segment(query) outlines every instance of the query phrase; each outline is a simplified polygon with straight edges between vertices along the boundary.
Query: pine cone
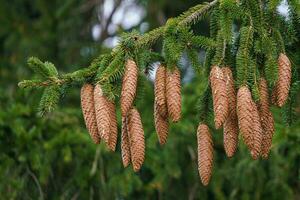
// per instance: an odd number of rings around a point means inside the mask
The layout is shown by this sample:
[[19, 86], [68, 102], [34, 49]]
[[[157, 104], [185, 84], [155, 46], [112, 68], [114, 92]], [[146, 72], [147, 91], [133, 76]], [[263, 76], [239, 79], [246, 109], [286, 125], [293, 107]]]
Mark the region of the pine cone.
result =
[[98, 134], [98, 130], [97, 125], [95, 112], [94, 105], [94, 99], [93, 95], [94, 91], [94, 87], [90, 84], [84, 84], [81, 89], [81, 105], [84, 118], [86, 126], [92, 139], [96, 144], [100, 143], [100, 135]]
[[107, 104], [107, 100], [105, 96], [103, 95], [101, 87], [98, 83], [95, 87], [94, 92], [95, 109], [98, 131], [101, 137], [105, 142], [108, 146], [109, 142], [110, 124], [110, 119], [109, 108]]
[[275, 94], [272, 95], [276, 96], [276, 102], [279, 107], [282, 107], [285, 103], [288, 97], [289, 93], [290, 86], [291, 82], [291, 64], [289, 59], [285, 54], [281, 53], [279, 56], [278, 61], [278, 79], [275, 86], [276, 90], [274, 90]]
[[133, 107], [130, 111], [129, 116], [128, 115], [129, 119], [128, 127], [129, 127], [128, 131], [130, 147], [131, 157], [133, 168], [135, 172], [139, 171], [144, 161], [145, 153], [145, 145], [144, 132], [139, 112], [134, 108]]
[[167, 70], [166, 85], [166, 92], [167, 104], [168, 114], [171, 119], [173, 122], [177, 122], [180, 120], [181, 116], [181, 91], [180, 76], [180, 72], [176, 67], [172, 73], [170, 70]]
[[252, 122], [253, 118], [252, 114], [253, 110], [251, 93], [248, 87], [247, 86], [243, 86], [239, 88], [237, 95], [237, 109], [238, 125], [242, 135], [244, 141], [250, 151], [253, 149], [253, 135], [252, 128], [253, 123]]
[[198, 169], [199, 173], [202, 183], [206, 186], [209, 182], [211, 177], [213, 164], [213, 144], [210, 132], [208, 126], [205, 124], [199, 123], [199, 125], [197, 131], [198, 151]]
[[219, 129], [225, 121], [228, 115], [228, 107], [229, 107], [228, 103], [228, 99], [226, 89], [226, 83], [222, 70], [217, 66], [213, 66], [210, 73], [210, 80], [212, 91], [213, 100], [213, 104], [215, 119], [214, 117], [215, 125], [216, 129]]
[[155, 103], [157, 104], [156, 107], [158, 111], [159, 114], [164, 118], [168, 117], [167, 116], [167, 111], [166, 92], [166, 68], [162, 65], [160, 65], [157, 70], [154, 84], [155, 92]]
[[253, 138], [253, 149], [251, 149], [251, 155], [253, 159], [258, 159], [261, 152], [262, 140], [263, 135], [262, 130], [260, 118], [258, 110], [256, 105], [254, 101], [251, 102], [252, 106], [252, 127], [253, 134], [252, 132]]
[[122, 158], [123, 166], [126, 167], [130, 164], [131, 159], [130, 152], [130, 147], [128, 135], [128, 121], [127, 117], [122, 117], [122, 124], [121, 141], [121, 154]]
[[161, 116], [157, 108], [157, 104], [155, 101], [154, 108], [154, 113], [155, 127], [156, 131], [159, 141], [160, 144], [163, 145], [166, 143], [168, 134], [168, 130], [169, 126], [168, 119]]
[[132, 60], [127, 60], [125, 68], [125, 73], [123, 77], [122, 87], [121, 96], [121, 110], [122, 116], [126, 116], [126, 115], [132, 106], [133, 103], [135, 98], [137, 85], [138, 75], [138, 69], [136, 63]]
[[271, 148], [272, 143], [272, 139], [274, 132], [274, 121], [273, 116], [270, 110], [269, 103], [269, 99], [268, 88], [266, 80], [263, 78], [261, 78], [259, 84], [259, 92], [260, 96], [259, 107], [258, 106], [259, 111], [260, 119], [263, 131], [262, 145], [261, 154], [263, 158], [267, 158]]
[[117, 140], [118, 132], [117, 123], [117, 119], [116, 112], [115, 103], [112, 101], [107, 100], [107, 104], [109, 109], [110, 121], [110, 132], [108, 145], [110, 150], [115, 151]]
[[235, 89], [233, 76], [230, 67], [223, 67], [222, 70], [225, 78], [226, 84], [226, 88], [228, 100], [228, 107], [229, 105], [228, 112], [228, 116], [226, 120], [223, 125], [224, 139], [224, 147], [226, 154], [228, 157], [232, 157], [235, 153], [237, 149], [238, 143], [238, 132], [239, 132], [238, 128], [238, 124], [236, 110], [236, 93]]

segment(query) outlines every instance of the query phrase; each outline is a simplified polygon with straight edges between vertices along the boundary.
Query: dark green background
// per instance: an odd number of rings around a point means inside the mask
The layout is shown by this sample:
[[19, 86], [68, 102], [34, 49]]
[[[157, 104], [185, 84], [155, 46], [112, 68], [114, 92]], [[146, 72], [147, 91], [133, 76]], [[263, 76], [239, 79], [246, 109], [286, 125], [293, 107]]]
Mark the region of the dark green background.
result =
[[[204, 86], [196, 77], [183, 86], [183, 116], [181, 122], [172, 125], [167, 144], [162, 148], [158, 143], [153, 123], [153, 86], [150, 81], [146, 88], [143, 104], [139, 107], [146, 135], [146, 159], [142, 170], [135, 174], [131, 168], [123, 169], [121, 161], [119, 144], [115, 153], [109, 152], [103, 144], [97, 146], [93, 144], [85, 128], [80, 108], [79, 87], [70, 88], [57, 110], [44, 118], [38, 117], [37, 110], [42, 90], [21, 90], [16, 86], [19, 80], [34, 78], [26, 66], [26, 61], [29, 56], [36, 56], [54, 63], [60, 72], [70, 72], [86, 66], [100, 53], [105, 51], [100, 41], [95, 42], [91, 35], [91, 28], [97, 21], [97, 6], [101, 6], [102, 1], [70, 0], [0, 0], [0, 195], [0, 199], [198, 199], [300, 199], [300, 135], [299, 104], [297, 104], [298, 117], [294, 125], [288, 127], [283, 123], [279, 109], [273, 108], [276, 124], [276, 129], [271, 154], [268, 160], [253, 161], [241, 141], [237, 154], [231, 159], [227, 159], [223, 149], [222, 132], [213, 130], [215, 160], [212, 180], [208, 187], [202, 186], [197, 170], [196, 136], [195, 131], [198, 125], [197, 112], [197, 102]], [[142, 0], [137, 2], [146, 9], [147, 14], [143, 20], [149, 22], [151, 29], [160, 26], [165, 19], [176, 16], [200, 1], [170, 0]], [[208, 34], [207, 22], [194, 27], [202, 34]], [[79, 53], [88, 48], [87, 54]]]

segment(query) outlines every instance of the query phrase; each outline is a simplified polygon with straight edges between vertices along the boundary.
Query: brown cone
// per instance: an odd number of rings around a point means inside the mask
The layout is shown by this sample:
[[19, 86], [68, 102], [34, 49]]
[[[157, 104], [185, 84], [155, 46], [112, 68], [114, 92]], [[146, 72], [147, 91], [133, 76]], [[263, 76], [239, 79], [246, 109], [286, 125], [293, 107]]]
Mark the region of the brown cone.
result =
[[209, 182], [211, 177], [213, 164], [213, 144], [210, 132], [208, 126], [205, 124], [199, 123], [199, 125], [197, 131], [198, 154], [198, 170], [201, 180], [202, 184], [206, 186]]
[[154, 105], [154, 115], [155, 127], [158, 138], [160, 144], [163, 145], [165, 144], [167, 140], [168, 132], [169, 125], [168, 120], [167, 118], [163, 118], [160, 114], [157, 108], [156, 103]]
[[135, 172], [139, 171], [144, 161], [145, 153], [145, 145], [144, 132], [139, 112], [134, 108], [133, 107], [130, 111], [129, 115], [129, 119], [128, 123], [129, 127], [128, 131], [129, 137], [130, 148], [132, 165]]
[[269, 103], [269, 97], [267, 83], [265, 79], [261, 77], [259, 85], [260, 98], [259, 105], [259, 109], [260, 119], [263, 131], [262, 145], [261, 154], [263, 158], [267, 158], [271, 148], [272, 144], [272, 139], [274, 132], [274, 121], [272, 113], [270, 112]]
[[222, 70], [217, 66], [213, 66], [210, 73], [210, 81], [212, 90], [213, 102], [214, 113], [215, 117], [214, 116], [215, 125], [216, 129], [219, 129], [225, 121], [228, 115], [228, 106], [229, 108], [226, 87], [226, 83]]
[[100, 143], [100, 137], [98, 133], [95, 111], [94, 106], [94, 87], [90, 84], [84, 84], [81, 89], [81, 104], [83, 115], [85, 122], [87, 128], [92, 139], [96, 144]]
[[268, 156], [272, 146], [272, 140], [274, 133], [274, 121], [272, 113], [269, 110], [265, 116], [261, 117], [261, 120], [262, 128], [264, 132], [263, 136], [262, 145], [261, 154], [264, 159], [268, 158]]
[[127, 117], [122, 117], [122, 124], [121, 141], [121, 154], [122, 158], [123, 166], [126, 167], [130, 164], [131, 159], [130, 152], [130, 147], [128, 135], [128, 121]]
[[103, 95], [101, 87], [98, 83], [95, 87], [94, 92], [95, 109], [97, 125], [98, 127], [98, 131], [101, 137], [101, 139], [103, 139], [108, 146], [109, 143], [110, 123], [110, 118], [109, 109], [107, 104], [107, 100], [105, 96]]
[[228, 157], [232, 157], [235, 153], [237, 149], [238, 143], [238, 124], [236, 110], [236, 93], [234, 85], [234, 81], [232, 73], [230, 67], [223, 67], [222, 70], [225, 78], [227, 95], [229, 103], [229, 109], [228, 116], [226, 120], [223, 125], [224, 139], [224, 147], [226, 154]]
[[177, 122], [180, 120], [181, 116], [181, 89], [180, 76], [180, 72], [176, 67], [173, 72], [169, 70], [167, 70], [166, 85], [166, 92], [167, 104], [168, 114], [169, 116], [173, 122]]
[[122, 87], [121, 96], [121, 110], [122, 116], [126, 116], [128, 112], [132, 106], [136, 93], [137, 82], [138, 78], [138, 69], [136, 63], [132, 60], [127, 60], [125, 68], [125, 73], [123, 77]]
[[261, 125], [259, 113], [256, 105], [254, 101], [252, 101], [252, 116], [253, 122], [252, 120], [253, 141], [253, 147], [251, 150], [251, 155], [253, 159], [258, 159], [261, 151], [262, 141], [263, 134]]
[[276, 84], [277, 90], [277, 103], [279, 107], [282, 107], [285, 103], [288, 97], [289, 93], [290, 86], [291, 82], [291, 64], [289, 59], [285, 54], [281, 53], [279, 56], [278, 61], [278, 80]]
[[167, 111], [166, 92], [166, 68], [162, 65], [160, 65], [157, 70], [155, 79], [154, 86], [155, 92], [154, 90], [155, 96], [155, 101], [157, 110], [160, 115], [165, 118], [167, 117]]
[[237, 95], [237, 109], [238, 125], [242, 135], [244, 142], [247, 146], [250, 151], [253, 149], [253, 141], [252, 128], [253, 123], [252, 122], [253, 118], [252, 114], [253, 110], [251, 93], [248, 87], [247, 86], [243, 86], [239, 88]]
[[117, 125], [117, 121], [116, 112], [115, 103], [112, 101], [107, 100], [107, 104], [109, 109], [110, 121], [110, 130], [109, 141], [108, 145], [110, 150], [115, 151], [117, 140], [118, 132]]

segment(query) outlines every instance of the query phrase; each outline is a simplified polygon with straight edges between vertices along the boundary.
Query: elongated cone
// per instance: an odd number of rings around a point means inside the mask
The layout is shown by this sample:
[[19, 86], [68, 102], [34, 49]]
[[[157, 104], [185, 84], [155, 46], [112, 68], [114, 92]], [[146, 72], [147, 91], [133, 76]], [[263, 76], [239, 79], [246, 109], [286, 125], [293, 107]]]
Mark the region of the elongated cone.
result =
[[94, 92], [95, 110], [96, 118], [98, 129], [98, 131], [101, 137], [101, 139], [103, 139], [108, 146], [109, 143], [110, 123], [110, 119], [109, 108], [107, 104], [107, 100], [105, 96], [103, 95], [101, 87], [98, 83], [95, 87]]
[[248, 87], [247, 86], [243, 86], [239, 88], [237, 95], [237, 109], [238, 125], [242, 135], [244, 142], [247, 146], [250, 151], [253, 149], [253, 135], [252, 128], [253, 123], [252, 122], [253, 118], [252, 114], [253, 110], [251, 93]]
[[118, 133], [117, 122], [116, 112], [115, 103], [112, 101], [107, 100], [107, 104], [109, 109], [110, 123], [110, 129], [109, 140], [108, 145], [110, 150], [115, 151], [117, 140]]
[[144, 132], [139, 112], [134, 108], [133, 107], [130, 111], [129, 116], [129, 123], [128, 125], [129, 129], [128, 129], [130, 148], [132, 165], [135, 172], [139, 171], [144, 161], [145, 155], [145, 145]]
[[162, 65], [160, 65], [157, 70], [156, 73], [154, 85], [155, 100], [157, 112], [164, 118], [168, 117], [167, 116], [167, 110], [166, 91], [166, 68]]
[[168, 132], [169, 125], [168, 120], [167, 118], [163, 118], [160, 114], [157, 108], [157, 104], [155, 102], [154, 107], [154, 117], [155, 127], [158, 138], [160, 144], [163, 145], [165, 144], [167, 140]]
[[168, 114], [170, 118], [173, 122], [177, 122], [180, 120], [181, 116], [181, 92], [180, 75], [180, 71], [176, 68], [175, 67], [174, 71], [167, 70], [166, 85], [166, 92], [167, 104]]
[[214, 116], [215, 114], [214, 120], [216, 129], [219, 129], [225, 121], [228, 115], [228, 107], [229, 107], [228, 103], [228, 99], [226, 89], [226, 83], [222, 70], [217, 66], [213, 66], [210, 73], [210, 80], [212, 91], [213, 100]]
[[127, 60], [125, 68], [125, 73], [123, 77], [122, 87], [121, 96], [121, 112], [122, 116], [126, 116], [128, 112], [132, 106], [134, 100], [136, 95], [136, 91], [138, 76], [138, 69], [136, 63], [132, 60], [128, 59], [130, 60]]
[[252, 127], [253, 143], [253, 147], [251, 150], [251, 155], [253, 159], [258, 159], [261, 151], [262, 139], [263, 136], [261, 124], [259, 113], [256, 105], [254, 101], [251, 102], [252, 106]]
[[274, 132], [274, 121], [273, 116], [270, 110], [269, 103], [269, 99], [268, 88], [266, 80], [263, 78], [261, 78], [259, 84], [259, 88], [260, 100], [258, 106], [261, 124], [262, 125], [263, 133], [262, 144], [261, 155], [263, 158], [267, 158], [271, 148], [272, 144], [272, 139]]
[[81, 89], [81, 104], [83, 115], [85, 122], [87, 128], [92, 139], [96, 144], [100, 143], [100, 135], [98, 134], [98, 130], [97, 125], [95, 112], [94, 105], [94, 87], [90, 84], [84, 84]]
[[213, 164], [213, 144], [210, 132], [208, 126], [205, 124], [199, 123], [199, 125], [197, 131], [198, 154], [198, 171], [203, 185], [207, 186], [209, 182], [211, 177]]
[[285, 103], [288, 97], [289, 93], [290, 86], [291, 82], [291, 63], [289, 59], [285, 54], [281, 53], [279, 56], [278, 61], [278, 80], [276, 84], [277, 90], [277, 103], [279, 107], [282, 107]]
[[223, 67], [222, 70], [225, 78], [227, 95], [229, 103], [228, 102], [229, 107], [228, 116], [223, 125], [224, 139], [223, 137], [224, 143], [224, 147], [226, 154], [228, 157], [232, 157], [235, 153], [237, 149], [238, 143], [238, 131], [239, 133], [238, 127], [238, 123], [236, 111], [236, 93], [234, 85], [234, 81], [232, 73], [230, 67]]
[[122, 124], [121, 141], [121, 154], [122, 158], [123, 166], [126, 167], [130, 164], [131, 159], [130, 146], [128, 134], [128, 121], [127, 117], [122, 117]]

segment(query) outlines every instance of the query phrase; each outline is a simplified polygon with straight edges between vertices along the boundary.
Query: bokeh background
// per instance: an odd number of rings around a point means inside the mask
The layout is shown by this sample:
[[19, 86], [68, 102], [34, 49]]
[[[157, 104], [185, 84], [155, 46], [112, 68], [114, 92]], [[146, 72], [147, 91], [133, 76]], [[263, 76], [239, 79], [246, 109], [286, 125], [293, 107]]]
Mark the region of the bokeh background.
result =
[[[182, 59], [183, 85], [183, 117], [181, 122], [172, 125], [167, 144], [163, 147], [159, 146], [153, 123], [153, 73], [148, 76], [143, 105], [138, 105], [141, 114], [146, 137], [146, 157], [144, 165], [139, 173], [134, 173], [131, 167], [124, 169], [122, 165], [119, 142], [116, 153], [108, 151], [104, 145], [95, 145], [90, 138], [85, 127], [80, 108], [79, 86], [75, 86], [67, 91], [59, 106], [53, 113], [42, 118], [38, 115], [37, 110], [42, 90], [21, 90], [16, 86], [20, 80], [33, 78], [33, 73], [26, 67], [26, 61], [29, 56], [36, 56], [43, 60], [53, 62], [61, 73], [73, 71], [88, 66], [92, 59], [113, 47], [117, 44], [120, 33], [136, 29], [142, 33], [164, 24], [169, 17], [174, 17], [190, 7], [202, 2], [197, 0], [53, 0], [0, 0], [0, 199], [158, 199], [241, 199], [245, 200], [260, 199], [300, 199], [300, 144], [299, 93], [297, 98], [296, 119], [294, 124], [288, 126], [283, 122], [281, 111], [272, 107], [276, 122], [276, 131], [269, 160], [252, 160], [244, 145], [240, 141], [239, 150], [233, 158], [227, 159], [223, 149], [222, 132], [213, 130], [214, 150], [215, 159], [212, 180], [208, 187], [202, 186], [197, 172], [196, 129], [198, 124], [197, 103], [204, 85], [195, 75], [184, 55]], [[205, 20], [193, 28], [200, 34], [209, 35], [209, 23]], [[277, 9], [284, 16], [288, 17], [286, 1]], [[158, 44], [153, 48], [159, 50], [162, 46]], [[299, 65], [299, 56], [293, 63]], [[199, 57], [203, 57], [204, 53], [200, 50]]]

